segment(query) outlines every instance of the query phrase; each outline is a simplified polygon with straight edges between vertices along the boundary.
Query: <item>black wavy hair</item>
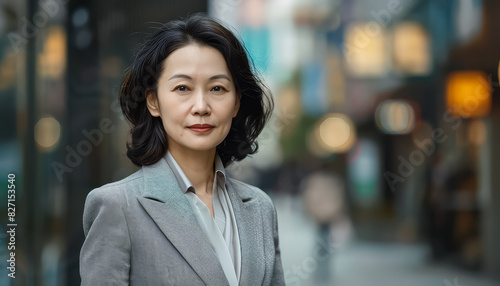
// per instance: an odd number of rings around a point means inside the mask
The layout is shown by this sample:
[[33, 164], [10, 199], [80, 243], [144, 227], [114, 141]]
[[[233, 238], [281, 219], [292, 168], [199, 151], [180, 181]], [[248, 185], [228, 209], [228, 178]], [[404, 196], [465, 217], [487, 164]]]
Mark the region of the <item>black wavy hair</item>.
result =
[[158, 80], [162, 74], [164, 61], [173, 51], [192, 44], [212, 47], [218, 50], [223, 56], [234, 80], [236, 93], [241, 95], [240, 106], [237, 116], [233, 118], [231, 128], [225, 139], [217, 147], [217, 151], [224, 165], [228, 165], [258, 151], [258, 144], [256, 140], [270, 117], [274, 106], [273, 100], [269, 90], [259, 78], [245, 48], [230, 30], [214, 19], [198, 13], [184, 19], [171, 21], [155, 29], [140, 47], [131, 65], [127, 70], [121, 84], [119, 98], [122, 111], [126, 119], [131, 123], [130, 140], [127, 144], [127, 156], [136, 165], [141, 166], [154, 164], [164, 156], [167, 150], [167, 143], [166, 134], [160, 118], [151, 116], [146, 104], [146, 96], [149, 91], [156, 95], [158, 84]]

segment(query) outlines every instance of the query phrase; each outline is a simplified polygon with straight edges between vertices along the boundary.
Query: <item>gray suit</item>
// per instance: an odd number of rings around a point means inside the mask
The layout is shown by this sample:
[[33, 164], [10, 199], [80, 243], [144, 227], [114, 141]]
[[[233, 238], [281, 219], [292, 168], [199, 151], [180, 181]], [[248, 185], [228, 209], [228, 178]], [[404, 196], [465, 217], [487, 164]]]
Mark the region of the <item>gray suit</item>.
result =
[[[83, 226], [86, 239], [82, 247], [80, 257], [80, 272], [82, 279], [82, 285], [201, 285], [229, 285], [222, 268], [216, 256], [198, 223], [191, 207], [164, 158], [150, 166], [146, 166], [123, 180], [100, 187], [89, 193], [86, 200], [83, 218]], [[279, 246], [276, 211], [270, 198], [260, 189], [233, 179], [228, 178], [226, 186], [236, 218], [241, 247], [241, 276], [239, 285], [284, 285], [284, 280]]]

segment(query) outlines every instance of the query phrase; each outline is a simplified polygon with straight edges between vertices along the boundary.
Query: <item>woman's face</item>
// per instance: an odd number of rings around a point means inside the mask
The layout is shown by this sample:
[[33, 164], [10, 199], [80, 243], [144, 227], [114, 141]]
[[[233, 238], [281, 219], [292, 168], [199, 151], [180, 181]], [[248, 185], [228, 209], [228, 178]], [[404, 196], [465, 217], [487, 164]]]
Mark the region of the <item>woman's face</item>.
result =
[[205, 151], [213, 149], [224, 140], [229, 132], [233, 118], [237, 115], [240, 103], [239, 97], [236, 93], [233, 80], [222, 54], [214, 48], [192, 44], [179, 49], [170, 54], [164, 62], [163, 72], [158, 81], [157, 97], [150, 92], [147, 96], [147, 106], [152, 116], [161, 118], [167, 137], [167, 143], [170, 150], [175, 149], [185, 151]]

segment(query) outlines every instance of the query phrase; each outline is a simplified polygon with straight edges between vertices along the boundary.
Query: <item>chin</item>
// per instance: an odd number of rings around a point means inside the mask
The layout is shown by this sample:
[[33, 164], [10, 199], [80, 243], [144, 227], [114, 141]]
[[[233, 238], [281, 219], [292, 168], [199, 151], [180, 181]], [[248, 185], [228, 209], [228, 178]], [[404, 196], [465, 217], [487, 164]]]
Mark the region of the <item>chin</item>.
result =
[[200, 151], [204, 151], [211, 150], [215, 148], [221, 143], [222, 143], [225, 138], [215, 138], [215, 136], [210, 136], [213, 137], [208, 136], [204, 138], [190, 138], [193, 139], [186, 142], [185, 142], [184, 146], [190, 149]]
[[185, 145], [186, 148], [195, 151], [207, 151], [215, 149], [218, 146], [211, 143], [206, 143], [196, 144], [190, 143], [192, 144]]

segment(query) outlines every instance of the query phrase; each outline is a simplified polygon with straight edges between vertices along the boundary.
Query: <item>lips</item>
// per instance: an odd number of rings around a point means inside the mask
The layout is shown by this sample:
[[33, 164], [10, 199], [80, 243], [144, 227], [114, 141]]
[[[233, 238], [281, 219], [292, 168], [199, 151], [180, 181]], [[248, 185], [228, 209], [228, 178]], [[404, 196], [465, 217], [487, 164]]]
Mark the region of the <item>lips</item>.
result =
[[189, 126], [189, 129], [195, 132], [202, 133], [208, 132], [212, 130], [214, 127], [214, 126], [207, 124], [197, 124]]

